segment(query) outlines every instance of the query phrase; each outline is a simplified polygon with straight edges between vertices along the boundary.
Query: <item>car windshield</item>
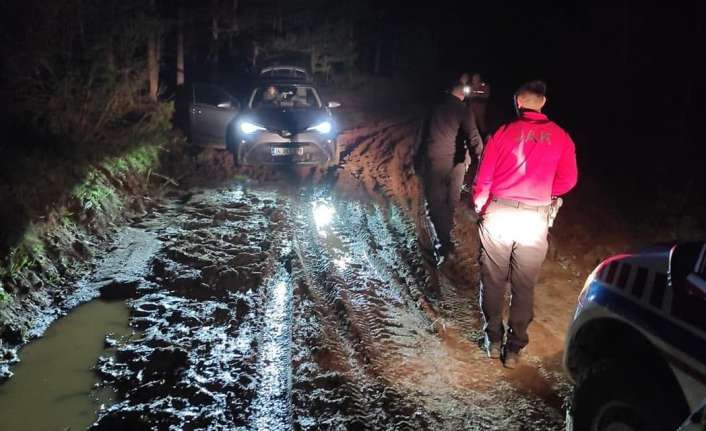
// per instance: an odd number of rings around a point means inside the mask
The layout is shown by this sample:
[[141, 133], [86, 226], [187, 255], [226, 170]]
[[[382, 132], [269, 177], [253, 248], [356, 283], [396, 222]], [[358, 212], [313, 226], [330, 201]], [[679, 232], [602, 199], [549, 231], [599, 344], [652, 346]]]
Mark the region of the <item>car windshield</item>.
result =
[[265, 108], [321, 108], [321, 103], [316, 91], [313, 87], [294, 85], [268, 85], [256, 89], [252, 99], [251, 107], [254, 109]]

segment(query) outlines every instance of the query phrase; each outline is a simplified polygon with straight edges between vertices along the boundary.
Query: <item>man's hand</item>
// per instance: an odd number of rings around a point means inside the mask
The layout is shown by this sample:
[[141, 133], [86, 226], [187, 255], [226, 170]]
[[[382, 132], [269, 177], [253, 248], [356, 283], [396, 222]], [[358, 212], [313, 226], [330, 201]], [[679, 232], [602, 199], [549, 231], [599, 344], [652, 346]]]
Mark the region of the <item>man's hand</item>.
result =
[[474, 200], [473, 204], [476, 214], [480, 215], [482, 212], [484, 208], [487, 201], [487, 199], [484, 199], [481, 198]]
[[553, 227], [554, 222], [558, 214], [560, 208], [563, 204], [563, 199], [560, 197], [552, 197], [552, 200], [548, 217], [548, 226], [549, 228]]

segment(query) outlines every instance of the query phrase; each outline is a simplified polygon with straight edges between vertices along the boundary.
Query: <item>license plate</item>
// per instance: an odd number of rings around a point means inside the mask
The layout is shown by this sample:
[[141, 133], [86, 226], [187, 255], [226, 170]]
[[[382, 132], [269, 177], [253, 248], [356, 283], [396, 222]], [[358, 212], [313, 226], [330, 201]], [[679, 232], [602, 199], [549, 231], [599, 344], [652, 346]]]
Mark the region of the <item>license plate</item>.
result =
[[304, 153], [304, 147], [271, 147], [271, 156], [286, 156], [293, 155], [302, 156]]

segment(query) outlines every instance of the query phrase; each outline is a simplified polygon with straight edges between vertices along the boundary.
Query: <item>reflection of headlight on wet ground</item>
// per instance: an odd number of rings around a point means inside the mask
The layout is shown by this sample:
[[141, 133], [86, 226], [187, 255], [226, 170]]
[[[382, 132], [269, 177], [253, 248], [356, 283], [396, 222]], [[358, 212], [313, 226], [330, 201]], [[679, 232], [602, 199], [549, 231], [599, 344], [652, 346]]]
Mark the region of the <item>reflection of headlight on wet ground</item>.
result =
[[318, 230], [321, 230], [327, 226], [332, 222], [335, 212], [335, 208], [331, 205], [324, 202], [313, 202], [313, 211], [314, 221]]
[[275, 303], [278, 304], [284, 303], [287, 295], [287, 285], [284, 281], [280, 281], [276, 283], [273, 294], [274, 296]]
[[352, 259], [348, 256], [342, 256], [337, 259], [336, 258], [333, 262], [339, 270], [345, 270], [348, 266], [348, 264], [352, 262]]

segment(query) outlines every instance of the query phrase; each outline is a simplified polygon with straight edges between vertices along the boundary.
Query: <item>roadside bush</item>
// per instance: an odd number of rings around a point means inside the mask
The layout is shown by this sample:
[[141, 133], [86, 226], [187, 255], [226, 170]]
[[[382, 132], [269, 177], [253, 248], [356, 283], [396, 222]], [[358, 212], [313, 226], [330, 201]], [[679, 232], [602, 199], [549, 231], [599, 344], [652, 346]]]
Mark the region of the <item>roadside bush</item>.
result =
[[89, 228], [90, 234], [95, 234], [121, 215], [125, 202], [143, 194], [164, 148], [174, 141], [171, 124], [174, 108], [172, 103], [156, 103], [148, 100], [146, 88], [146, 42], [158, 23], [150, 14], [145, 2], [134, 0], [73, 0], [49, 3], [36, 0], [0, 4], [0, 24], [7, 33], [13, 34], [12, 43], [0, 44], [1, 66], [0, 93], [7, 102], [1, 109], [0, 124], [6, 137], [0, 144], [0, 249], [0, 291], [4, 296], [9, 284], [32, 284], [23, 274], [30, 270], [45, 272], [47, 255], [58, 259], [57, 248], [71, 248], [81, 229]]
[[[32, 36], [23, 48], [31, 58], [7, 54], [6, 73], [16, 118], [48, 133], [73, 143], [90, 142], [96, 145], [110, 137], [110, 129], [138, 125], [143, 120], [146, 68], [144, 49], [148, 35], [157, 24], [146, 16], [143, 8], [137, 2], [93, 1], [70, 1], [51, 5], [33, 0], [28, 0], [26, 5], [15, 5], [12, 16], [31, 20], [31, 28], [40, 29], [41, 37]], [[27, 27], [15, 29], [21, 33], [27, 33]], [[32, 9], [32, 15], [27, 18], [27, 8]]]

